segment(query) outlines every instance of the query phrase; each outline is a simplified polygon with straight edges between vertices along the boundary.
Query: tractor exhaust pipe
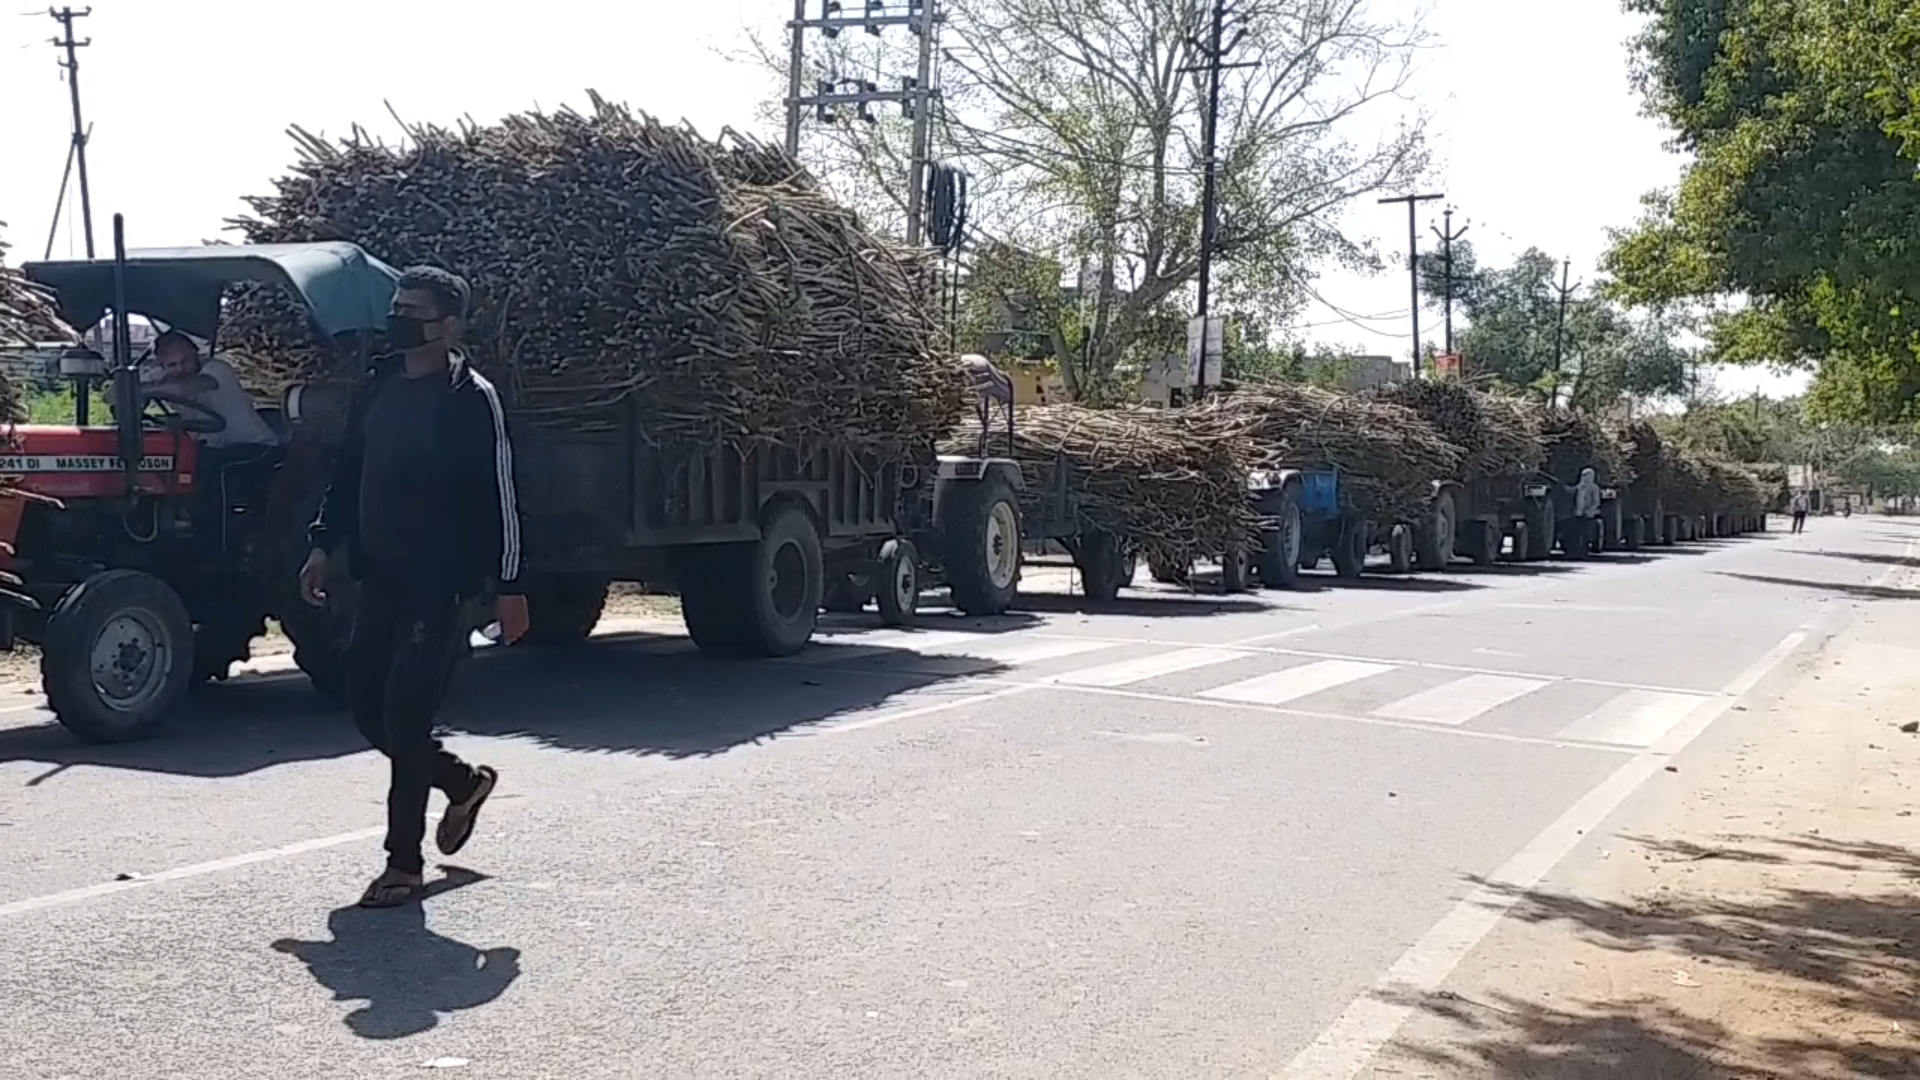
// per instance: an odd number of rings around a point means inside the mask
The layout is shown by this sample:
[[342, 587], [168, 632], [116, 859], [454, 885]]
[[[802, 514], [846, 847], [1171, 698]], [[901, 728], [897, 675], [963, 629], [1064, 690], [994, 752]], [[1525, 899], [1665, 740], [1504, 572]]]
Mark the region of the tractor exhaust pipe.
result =
[[113, 379], [112, 390], [119, 451], [122, 459], [127, 498], [132, 499], [138, 494], [139, 467], [143, 445], [138, 396], [138, 379], [133, 369], [126, 285], [126, 255], [123, 214], [116, 213], [113, 218]]

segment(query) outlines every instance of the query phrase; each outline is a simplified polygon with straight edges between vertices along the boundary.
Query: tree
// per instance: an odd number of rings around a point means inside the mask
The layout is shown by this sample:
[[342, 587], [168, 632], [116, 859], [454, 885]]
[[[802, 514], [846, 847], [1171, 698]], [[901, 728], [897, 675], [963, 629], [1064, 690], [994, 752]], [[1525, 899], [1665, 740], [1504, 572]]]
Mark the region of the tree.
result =
[[[1182, 345], [1199, 265], [1203, 58], [1196, 44], [1205, 7], [1190, 0], [949, 0], [943, 36], [938, 154], [976, 177], [974, 222], [980, 235], [1046, 255], [1085, 279], [1083, 347], [1057, 357], [1071, 389], [1090, 397], [1106, 392], [1123, 361]], [[1302, 307], [1316, 266], [1379, 267], [1374, 252], [1340, 232], [1338, 212], [1357, 196], [1402, 188], [1425, 164], [1423, 128], [1418, 122], [1365, 146], [1344, 137], [1355, 116], [1404, 87], [1422, 31], [1371, 17], [1364, 0], [1246, 0], [1235, 7], [1232, 62], [1249, 65], [1223, 72], [1218, 146], [1221, 214], [1216, 309], [1254, 313], [1266, 326], [1279, 326]], [[897, 116], [808, 130], [808, 154], [861, 207], [904, 206], [907, 123]], [[902, 68], [902, 57], [865, 35], [842, 34], [818, 58], [824, 76]], [[784, 67], [783, 50], [762, 48], [766, 61]]]
[[1627, 8], [1650, 19], [1634, 46], [1635, 76], [1648, 113], [1671, 126], [1676, 147], [1694, 156], [1675, 189], [1648, 195], [1640, 222], [1616, 233], [1607, 261], [1619, 297], [1640, 303], [1711, 305], [1709, 358], [1722, 362], [1809, 366], [1817, 371], [1812, 406], [1823, 415], [1877, 420], [1914, 419], [1913, 403], [1920, 388], [1920, 261], [1912, 257], [1913, 236], [1920, 235], [1920, 184], [1914, 182], [1915, 160], [1920, 157], [1920, 97], [1910, 92], [1920, 74], [1920, 17], [1906, 0], [1627, 0]]
[[[1642, 398], [1681, 393], [1685, 388], [1690, 355], [1676, 343], [1682, 327], [1674, 316], [1659, 312], [1628, 312], [1601, 295], [1589, 294], [1570, 298], [1562, 330], [1558, 286], [1562, 263], [1536, 247], [1526, 250], [1507, 267], [1483, 267], [1469, 241], [1453, 245], [1456, 343], [1471, 375], [1550, 400], [1592, 410], [1626, 397]], [[1427, 252], [1420, 261], [1424, 306], [1441, 305], [1449, 287], [1439, 253]]]

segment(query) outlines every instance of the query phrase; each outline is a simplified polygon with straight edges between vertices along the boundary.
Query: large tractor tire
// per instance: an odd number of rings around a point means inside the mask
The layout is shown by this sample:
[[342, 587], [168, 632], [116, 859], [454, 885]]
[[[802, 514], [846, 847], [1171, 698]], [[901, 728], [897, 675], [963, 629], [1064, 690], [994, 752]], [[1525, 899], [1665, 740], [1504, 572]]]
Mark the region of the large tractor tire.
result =
[[1424, 526], [1415, 532], [1415, 562], [1418, 569], [1425, 571], [1445, 571], [1452, 563], [1455, 556], [1455, 538], [1457, 534], [1457, 505], [1453, 491], [1443, 490], [1434, 495]]
[[142, 572], [117, 568], [96, 574], [69, 590], [50, 613], [43, 643], [41, 675], [49, 707], [63, 726], [90, 743], [115, 743], [141, 738], [156, 732], [188, 688], [194, 675], [193, 628], [183, 600], [164, 581]]
[[713, 545], [713, 550], [695, 553], [693, 571], [683, 584], [682, 609], [689, 635], [704, 653], [732, 657], [781, 657], [799, 653], [811, 639], [818, 617], [825, 584], [822, 545], [812, 517], [798, 504], [783, 501], [768, 510], [759, 539], [748, 543]]
[[1268, 588], [1290, 588], [1298, 584], [1304, 535], [1304, 518], [1300, 506], [1300, 488], [1290, 483], [1282, 489], [1278, 509], [1273, 515], [1274, 525], [1261, 533], [1261, 550], [1256, 554], [1254, 565], [1263, 585]]
[[1415, 565], [1415, 548], [1413, 532], [1410, 526], [1403, 523], [1394, 525], [1390, 531], [1388, 543], [1389, 564], [1390, 574], [1401, 575], [1411, 573]]
[[1504, 539], [1504, 534], [1497, 520], [1482, 519], [1472, 526], [1470, 549], [1468, 553], [1472, 565], [1481, 568], [1491, 567], [1500, 561]]
[[610, 583], [608, 579], [595, 576], [566, 575], [537, 578], [527, 584], [529, 627], [521, 642], [528, 645], [559, 646], [574, 644], [586, 640], [601, 620]]
[[976, 482], [953, 485], [945, 495], [942, 535], [944, 567], [954, 606], [970, 616], [994, 616], [1009, 610], [1016, 596], [1019, 579], [1022, 544], [1020, 509], [1011, 484], [1002, 476], [992, 472]]

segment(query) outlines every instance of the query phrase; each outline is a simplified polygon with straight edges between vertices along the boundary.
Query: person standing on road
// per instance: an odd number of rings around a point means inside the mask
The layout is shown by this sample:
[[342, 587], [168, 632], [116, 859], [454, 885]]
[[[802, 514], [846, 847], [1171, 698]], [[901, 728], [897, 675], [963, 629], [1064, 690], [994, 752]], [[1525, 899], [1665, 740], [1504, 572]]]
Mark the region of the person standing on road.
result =
[[1595, 548], [1604, 493], [1597, 482], [1595, 470], [1590, 466], [1582, 469], [1574, 489], [1574, 514], [1581, 524], [1578, 533], [1577, 542], [1586, 545], [1588, 552]]
[[1802, 533], [1809, 508], [1809, 500], [1805, 491], [1795, 491], [1790, 504], [1790, 510], [1792, 518], [1791, 533]]
[[442, 790], [449, 803], [436, 831], [436, 846], [446, 856], [458, 852], [472, 835], [477, 815], [499, 781], [494, 768], [471, 766], [446, 749], [434, 735], [435, 716], [458, 653], [471, 629], [461, 615], [468, 600], [492, 594], [504, 641], [517, 641], [529, 628], [526, 600], [520, 589], [522, 523], [506, 421], [497, 391], [457, 350], [470, 296], [466, 281], [437, 267], [415, 267], [400, 275], [388, 319], [388, 340], [395, 353], [378, 359], [350, 404], [346, 430], [318, 516], [308, 531], [313, 549], [299, 575], [306, 601], [324, 605], [329, 562], [344, 553], [349, 574], [361, 584], [348, 651], [350, 705], [358, 728], [390, 761], [385, 870], [368, 886], [360, 902], [365, 907], [394, 907], [418, 897], [424, 888], [422, 848], [430, 789]]

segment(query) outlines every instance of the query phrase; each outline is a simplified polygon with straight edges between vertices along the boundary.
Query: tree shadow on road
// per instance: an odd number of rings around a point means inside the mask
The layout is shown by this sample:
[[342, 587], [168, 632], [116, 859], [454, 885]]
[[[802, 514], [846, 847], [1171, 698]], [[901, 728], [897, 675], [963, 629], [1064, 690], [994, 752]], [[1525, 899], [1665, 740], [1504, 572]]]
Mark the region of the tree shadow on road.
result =
[[[1483, 885], [1513, 901], [1508, 919], [1570, 929], [1585, 943], [1623, 954], [1649, 954], [1675, 970], [1662, 973], [1683, 989], [1659, 996], [1631, 993], [1604, 1000], [1486, 994], [1482, 1000], [1451, 992], [1395, 998], [1443, 1024], [1447, 1036], [1405, 1041], [1394, 1050], [1440, 1073], [1498, 1080], [1598, 1080], [1602, 1077], [1774, 1078], [1792, 1080], [1831, 1077], [1912, 1078], [1920, 1052], [1913, 1033], [1920, 1024], [1920, 897], [1911, 887], [1842, 893], [1786, 887], [1758, 895], [1705, 895], [1665, 891], [1627, 903], [1602, 902], [1542, 891], [1510, 892]], [[1920, 877], [1920, 852], [1882, 844], [1834, 842], [1815, 836], [1769, 839], [1735, 836], [1709, 846], [1631, 838], [1656, 863], [1682, 863], [1721, 858], [1766, 865], [1805, 864], [1912, 880]], [[1751, 993], [1705, 998], [1699, 1007], [1688, 1006], [1688, 987], [1750, 987]], [[1588, 983], [1615, 977], [1602, 971], [1586, 976]]]
[[304, 963], [318, 984], [330, 990], [335, 1001], [365, 1001], [363, 1005], [345, 1017], [344, 1023], [356, 1036], [372, 1040], [393, 1040], [420, 1034], [437, 1026], [442, 1014], [474, 1009], [497, 1000], [520, 975], [520, 950], [509, 947], [480, 949], [433, 932], [426, 925], [425, 900], [487, 879], [483, 875], [455, 867], [443, 867], [446, 876], [429, 884], [421, 901], [382, 911], [347, 906], [329, 913], [330, 941], [276, 940], [271, 947]]
[[1899, 554], [1843, 551], [1822, 550], [1792, 552], [1798, 554], [1840, 559], [1871, 564], [1903, 567], [1920, 566], [1920, 560]]
[[1715, 571], [1724, 576], [1759, 583], [1835, 593], [1862, 600], [1909, 600], [1920, 598], [1920, 590], [1874, 585], [1800, 579], [1726, 571]]

